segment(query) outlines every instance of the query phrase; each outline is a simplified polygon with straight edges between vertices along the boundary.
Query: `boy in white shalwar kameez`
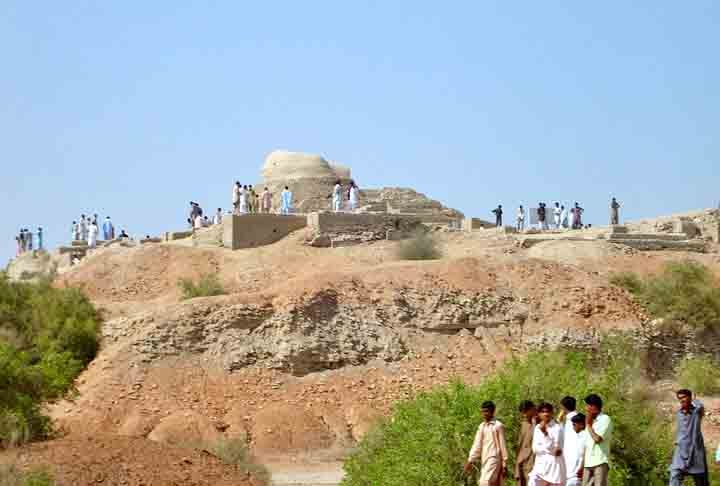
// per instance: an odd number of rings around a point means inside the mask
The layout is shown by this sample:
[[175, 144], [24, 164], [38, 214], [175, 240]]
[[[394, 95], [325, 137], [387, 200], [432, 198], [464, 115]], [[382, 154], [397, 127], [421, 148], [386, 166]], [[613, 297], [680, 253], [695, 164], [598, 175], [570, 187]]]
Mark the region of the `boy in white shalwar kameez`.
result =
[[[572, 429], [568, 432], [567, 426], [565, 429], [565, 437], [563, 455], [565, 460], [567, 481], [565, 486], [581, 486], [582, 482], [582, 478], [585, 449], [588, 434], [585, 430], [586, 422], [586, 417], [582, 414], [576, 413], [570, 420]], [[568, 440], [572, 435], [570, 434], [574, 434], [574, 440]]]
[[563, 457], [563, 427], [553, 419], [553, 406], [548, 403], [543, 403], [538, 407], [539, 415], [539, 422], [534, 431], [532, 447], [535, 454], [535, 462], [532, 470], [529, 475], [528, 486], [565, 486], [566, 479], [565, 464]]

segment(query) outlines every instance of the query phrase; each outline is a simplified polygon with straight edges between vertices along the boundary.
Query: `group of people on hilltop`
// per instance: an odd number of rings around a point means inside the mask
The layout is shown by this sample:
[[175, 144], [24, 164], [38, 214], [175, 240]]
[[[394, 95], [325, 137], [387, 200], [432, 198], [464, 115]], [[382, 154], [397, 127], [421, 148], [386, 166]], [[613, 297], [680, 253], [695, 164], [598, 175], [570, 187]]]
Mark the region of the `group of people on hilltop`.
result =
[[[610, 468], [610, 454], [613, 431], [613, 421], [603, 410], [603, 400], [596, 394], [590, 394], [584, 399], [586, 415], [576, 411], [576, 398], [568, 396], [561, 400], [561, 410], [556, 419], [553, 404], [543, 402], [537, 406], [531, 401], [525, 400], [520, 403], [521, 422], [516, 448], [516, 461], [512, 476], [518, 486], [607, 486]], [[696, 486], [709, 486], [709, 475], [701, 426], [704, 410], [702, 403], [693, 399], [691, 390], [683, 389], [676, 394], [680, 406], [677, 415], [675, 448], [670, 468], [670, 486], [681, 486], [686, 477], [692, 477]], [[464, 468], [464, 473], [469, 475], [476, 466], [478, 468], [478, 486], [500, 486], [505, 478], [510, 476], [508, 465], [509, 457], [503, 424], [495, 418], [495, 404], [489, 400], [480, 406], [484, 421], [478, 428]], [[720, 460], [720, 449], [716, 461]]]
[[27, 252], [31, 252], [35, 250], [44, 250], [43, 241], [44, 236], [42, 227], [38, 227], [37, 232], [34, 234], [29, 228], [21, 228], [15, 237], [17, 245], [17, 256]]
[[352, 179], [344, 190], [340, 180], [337, 180], [334, 186], [333, 191], [331, 196], [332, 200], [332, 208], [333, 212], [339, 212], [346, 210], [353, 212], [357, 209], [359, 198], [359, 189]]
[[[72, 222], [71, 229], [71, 239], [74, 241], [85, 241], [89, 248], [96, 248], [101, 230], [103, 241], [111, 241], [117, 238], [114, 224], [108, 215], [100, 227], [98, 214], [94, 214], [92, 217], [81, 214], [80, 219]], [[124, 229], [117, 236], [118, 239], [129, 238]]]
[[[552, 229], [558, 230], [563, 229], [587, 229], [593, 227], [590, 224], [586, 225], [583, 222], [583, 214], [585, 210], [576, 201], [572, 208], [568, 211], [566, 207], [558, 202], [554, 202], [554, 207], [548, 209], [546, 202], [539, 202], [536, 210], [537, 214], [537, 229], [541, 231]], [[526, 210], [522, 204], [517, 208], [516, 219], [516, 229], [520, 232], [524, 231], [526, 227]], [[614, 196], [610, 204], [610, 224], [615, 225], [619, 224], [619, 213], [620, 205]], [[495, 222], [497, 227], [503, 227], [503, 209], [501, 205], [491, 211], [495, 216]]]
[[[252, 213], [263, 213], [268, 214], [273, 212], [273, 201], [272, 194], [266, 186], [262, 193], [258, 194], [255, 190], [252, 185], [242, 185], [237, 180], [232, 189], [232, 198], [233, 214], [238, 215]], [[281, 214], [290, 214], [292, 211], [292, 193], [287, 185], [281, 193], [281, 206], [279, 212]]]

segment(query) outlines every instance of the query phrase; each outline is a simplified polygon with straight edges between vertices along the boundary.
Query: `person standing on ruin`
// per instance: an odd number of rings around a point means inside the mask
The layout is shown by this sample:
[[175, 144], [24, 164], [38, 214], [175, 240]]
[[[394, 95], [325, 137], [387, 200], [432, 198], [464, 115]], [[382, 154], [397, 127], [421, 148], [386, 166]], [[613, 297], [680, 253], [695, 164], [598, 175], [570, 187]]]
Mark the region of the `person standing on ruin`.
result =
[[40, 252], [44, 249], [43, 244], [43, 232], [42, 227], [38, 227], [37, 234], [37, 248]]
[[502, 219], [503, 212], [502, 205], [498, 205], [498, 207], [491, 211], [495, 214], [496, 222], [496, 227], [501, 227], [503, 226]]
[[240, 194], [241, 189], [241, 185], [239, 181], [236, 181], [232, 189], [232, 203], [234, 214], [239, 214]]
[[535, 455], [535, 460], [533, 468], [528, 477], [528, 486], [564, 486], [566, 479], [565, 463], [562, 456], [563, 452], [563, 427], [554, 420], [553, 416], [554, 408], [550, 403], [543, 403], [538, 408], [539, 423], [535, 427], [532, 442], [532, 449]]
[[537, 211], [538, 220], [539, 228], [541, 231], [545, 229], [546, 229], [546, 210], [545, 203], [540, 202]]
[[87, 230], [88, 236], [87, 241], [88, 247], [92, 249], [96, 248], [97, 244], [97, 238], [99, 231], [98, 226], [93, 222], [91, 222]]
[[248, 209], [248, 204], [247, 200], [249, 193], [248, 195], [248, 190], [247, 185], [243, 185], [240, 191], [239, 208], [240, 214], [243, 214], [247, 213]]
[[332, 205], [334, 213], [340, 212], [342, 205], [342, 188], [340, 180], [337, 180], [333, 189], [332, 198]]
[[517, 212], [516, 223], [516, 228], [518, 232], [522, 232], [524, 230], [525, 216], [525, 210], [522, 204], [518, 208]]
[[693, 400], [691, 390], [681, 389], [676, 394], [680, 407], [677, 413], [675, 448], [670, 469], [670, 486], [681, 486], [687, 476], [692, 476], [695, 486], [709, 486], [709, 477], [702, 428], [702, 422], [705, 412], [703, 404], [697, 400]]
[[507, 470], [508, 455], [503, 424], [495, 418], [495, 404], [489, 400], [482, 404], [481, 409], [484, 421], [478, 428], [464, 468], [464, 473], [469, 475], [472, 471], [473, 463], [480, 460], [480, 474], [478, 480], [478, 486], [500, 486]]
[[272, 194], [269, 192], [268, 187], [265, 187], [262, 194], [261, 199], [261, 211], [264, 213], [270, 213], [272, 206]]
[[561, 224], [564, 229], [566, 229], [569, 227], [569, 223], [568, 212], [565, 206], [561, 204]]
[[281, 213], [286, 215], [291, 213], [292, 208], [292, 193], [287, 185], [285, 187], [281, 194]]
[[349, 207], [350, 211], [354, 212], [357, 208], [359, 196], [359, 190], [357, 186], [353, 180], [350, 184], [349, 195]]
[[590, 394], [585, 398], [586, 408], [586, 428], [587, 436], [585, 446], [583, 477], [583, 486], [608, 486], [610, 449], [613, 429], [612, 419], [602, 411], [603, 401], [597, 394]]
[[520, 426], [514, 476], [517, 486], [528, 486], [528, 477], [530, 472], [533, 468], [535, 456], [532, 449], [532, 443], [534, 430], [536, 423], [537, 413], [536, 408], [533, 402], [528, 400], [523, 400], [519, 406], [519, 410], [522, 417]]
[[256, 194], [254, 189], [252, 185], [248, 185], [248, 198], [247, 196], [248, 211], [249, 213], [253, 213], [257, 211], [257, 207], [255, 205], [256, 198]]
[[31, 230], [26, 228], [27, 251], [33, 251], [33, 234]]
[[106, 215], [106, 218], [103, 224], [102, 231], [103, 229], [103, 237], [104, 241], [110, 241], [114, 240], [114, 227], [110, 217]]
[[611, 218], [610, 224], [613, 225], [619, 225], [619, 210], [621, 206], [620, 205], [617, 201], [615, 197], [613, 197], [610, 206]]
[[561, 225], [561, 220], [562, 210], [559, 203], [557, 201], [554, 208], [553, 209], [553, 215], [554, 219], [555, 229], [560, 229]]
[[79, 223], [80, 235], [79, 239], [83, 241], [87, 241], [88, 235], [88, 221], [85, 216], [86, 215], [82, 214]]

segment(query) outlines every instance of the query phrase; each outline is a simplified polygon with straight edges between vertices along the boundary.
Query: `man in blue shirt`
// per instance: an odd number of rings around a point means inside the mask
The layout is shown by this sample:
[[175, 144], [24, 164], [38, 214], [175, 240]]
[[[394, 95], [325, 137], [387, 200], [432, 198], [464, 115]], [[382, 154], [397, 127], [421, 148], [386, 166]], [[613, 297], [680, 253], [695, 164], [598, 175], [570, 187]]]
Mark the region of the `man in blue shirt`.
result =
[[692, 477], [696, 486], [709, 486], [709, 479], [704, 442], [701, 427], [704, 414], [704, 408], [702, 403], [692, 399], [691, 390], [683, 389], [676, 393], [681, 407], [677, 413], [677, 424], [675, 446], [672, 462], [670, 468], [670, 486], [681, 486], [686, 476]]

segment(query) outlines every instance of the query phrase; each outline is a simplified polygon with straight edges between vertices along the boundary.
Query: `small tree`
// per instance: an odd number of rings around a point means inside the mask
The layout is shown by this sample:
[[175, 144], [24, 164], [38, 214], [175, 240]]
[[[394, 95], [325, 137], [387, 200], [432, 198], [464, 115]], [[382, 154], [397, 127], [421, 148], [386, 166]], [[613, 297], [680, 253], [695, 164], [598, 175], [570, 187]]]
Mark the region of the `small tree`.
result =
[[442, 258], [442, 253], [435, 238], [429, 232], [423, 228], [418, 228], [410, 239], [401, 242], [398, 248], [398, 257], [403, 260], [435, 260]]
[[182, 293], [182, 300], [185, 300], [200, 297], [205, 297], [223, 295], [226, 293], [216, 274], [205, 274], [199, 279], [197, 283], [190, 279], [180, 279], [178, 284]]

